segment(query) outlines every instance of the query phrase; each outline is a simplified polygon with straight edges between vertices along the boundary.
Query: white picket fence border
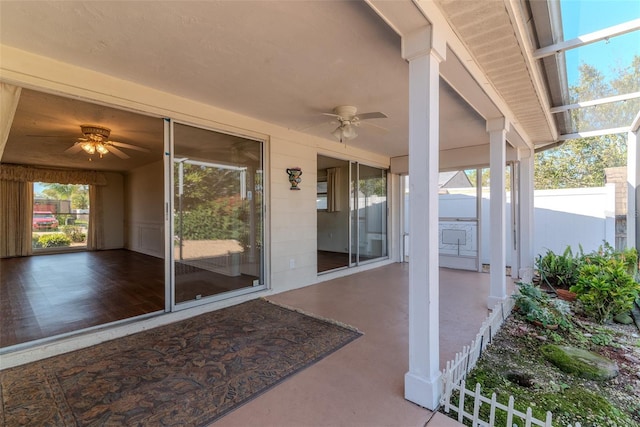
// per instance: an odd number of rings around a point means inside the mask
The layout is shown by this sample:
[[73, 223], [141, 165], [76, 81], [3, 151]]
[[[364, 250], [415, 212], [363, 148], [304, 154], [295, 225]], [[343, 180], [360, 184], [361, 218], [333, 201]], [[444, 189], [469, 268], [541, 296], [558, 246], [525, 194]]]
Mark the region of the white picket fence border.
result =
[[[483, 323], [476, 337], [469, 346], [464, 346], [462, 351], [456, 354], [454, 359], [448, 362], [440, 377], [442, 394], [440, 401], [446, 414], [452, 410], [458, 414], [457, 419], [461, 423], [466, 419], [470, 420], [473, 427], [494, 427], [496, 410], [506, 411], [507, 415], [507, 426], [514, 426], [514, 416], [525, 422], [524, 427], [538, 426], [547, 427], [552, 427], [552, 413], [547, 411], [545, 421], [533, 417], [531, 407], [528, 407], [526, 413], [522, 413], [514, 408], [515, 400], [511, 395], [506, 406], [498, 402], [494, 392], [490, 399], [482, 395], [480, 384], [476, 384], [475, 392], [465, 388], [465, 381], [468, 374], [476, 365], [478, 360], [514, 307], [515, 301], [512, 297], [495, 306], [491, 313]], [[480, 419], [479, 412], [482, 404], [490, 404], [490, 414], [488, 422]], [[469, 413], [464, 410], [465, 397], [470, 395], [473, 399], [473, 413]], [[456, 390], [459, 396], [457, 406], [451, 404], [451, 397]], [[581, 427], [581, 423], [577, 423], [573, 426], [569, 425], [566, 427]]]

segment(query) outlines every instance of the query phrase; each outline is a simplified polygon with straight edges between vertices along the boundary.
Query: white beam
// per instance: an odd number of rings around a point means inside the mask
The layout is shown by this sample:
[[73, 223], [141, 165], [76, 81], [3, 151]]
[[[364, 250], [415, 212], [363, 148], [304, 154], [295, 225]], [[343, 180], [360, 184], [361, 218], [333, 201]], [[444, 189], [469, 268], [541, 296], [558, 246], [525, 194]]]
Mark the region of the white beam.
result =
[[604, 40], [627, 33], [635, 31], [640, 29], [640, 19], [635, 19], [622, 24], [617, 25], [584, 35], [578, 37], [567, 41], [563, 41], [555, 44], [538, 49], [533, 52], [533, 58], [538, 59], [553, 55], [562, 52]]
[[553, 106], [550, 110], [551, 113], [558, 113], [574, 109], [616, 102], [629, 100], [631, 99], [640, 98], [640, 92], [634, 92], [632, 93], [598, 99], [589, 101], [580, 102], [572, 104], [554, 107]]
[[409, 220], [411, 235], [411, 261], [409, 265], [409, 369], [405, 376], [405, 399], [432, 410], [438, 408], [440, 395], [439, 378], [439, 296], [438, 197], [439, 135], [439, 64], [446, 53], [433, 48], [430, 27], [402, 39], [403, 57], [409, 60], [409, 163], [410, 185]]
[[640, 128], [640, 111], [639, 111], [632, 122], [631, 126], [630, 127], [630, 131], [635, 132], [637, 132]]
[[627, 145], [627, 215], [626, 219], [627, 223], [626, 235], [628, 248], [637, 247], [638, 242], [640, 242], [638, 234], [640, 231], [640, 227], [638, 215], [638, 189], [640, 182], [640, 171], [638, 167], [640, 163], [640, 151], [637, 146], [639, 141], [638, 136], [638, 130], [628, 132]]
[[559, 136], [558, 141], [564, 141], [574, 139], [592, 137], [612, 134], [625, 133], [631, 129], [628, 127], [620, 127], [618, 128], [612, 128], [592, 131], [588, 131], [569, 134], [564, 134]]
[[508, 125], [504, 118], [487, 121], [487, 131], [490, 137], [490, 291], [487, 301], [488, 308], [493, 309], [496, 304], [506, 299], [506, 204], [505, 181], [506, 153], [506, 136]]

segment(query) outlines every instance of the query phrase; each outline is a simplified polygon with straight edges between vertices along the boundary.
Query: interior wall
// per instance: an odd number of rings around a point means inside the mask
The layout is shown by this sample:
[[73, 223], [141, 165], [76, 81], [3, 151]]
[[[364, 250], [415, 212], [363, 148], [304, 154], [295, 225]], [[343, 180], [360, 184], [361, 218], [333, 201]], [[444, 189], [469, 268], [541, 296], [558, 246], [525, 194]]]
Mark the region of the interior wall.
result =
[[101, 202], [104, 214], [103, 219], [104, 241], [104, 249], [120, 249], [124, 247], [124, 178], [122, 174], [108, 172], [104, 174], [108, 183], [102, 190], [102, 198]]
[[164, 171], [163, 160], [132, 170], [127, 174], [125, 182], [125, 216], [126, 248], [130, 250], [161, 258], [164, 258], [164, 220], [163, 216], [164, 196]]
[[[348, 253], [349, 247], [349, 163], [345, 162], [344, 166], [340, 166], [340, 178], [339, 182], [340, 190], [340, 211], [335, 212], [317, 211], [317, 250], [344, 253]], [[326, 170], [318, 171], [318, 175], [323, 174], [326, 176]]]

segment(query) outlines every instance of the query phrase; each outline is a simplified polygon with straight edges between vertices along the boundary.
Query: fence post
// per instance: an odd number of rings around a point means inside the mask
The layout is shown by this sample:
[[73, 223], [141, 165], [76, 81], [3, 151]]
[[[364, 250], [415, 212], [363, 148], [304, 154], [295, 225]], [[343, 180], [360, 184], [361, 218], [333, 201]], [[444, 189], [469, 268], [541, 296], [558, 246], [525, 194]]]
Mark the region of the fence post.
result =
[[464, 416], [464, 402], [466, 391], [465, 380], [462, 380], [460, 387], [459, 399], [458, 416], [458, 422], [463, 422]]
[[549, 411], [548, 410], [546, 414], [545, 427], [552, 427], [552, 413]]
[[513, 416], [514, 398], [512, 394], [509, 398], [507, 412], [507, 421], [506, 426], [510, 426], [509, 427], [513, 426]]
[[490, 426], [494, 426], [495, 420], [495, 416], [497, 400], [497, 397], [495, 392], [492, 393], [491, 402], [490, 413], [489, 420], [489, 424]]
[[481, 402], [481, 388], [480, 383], [476, 383], [474, 398], [473, 418], [472, 422], [472, 426], [476, 426], [478, 424], [479, 418], [479, 413]]

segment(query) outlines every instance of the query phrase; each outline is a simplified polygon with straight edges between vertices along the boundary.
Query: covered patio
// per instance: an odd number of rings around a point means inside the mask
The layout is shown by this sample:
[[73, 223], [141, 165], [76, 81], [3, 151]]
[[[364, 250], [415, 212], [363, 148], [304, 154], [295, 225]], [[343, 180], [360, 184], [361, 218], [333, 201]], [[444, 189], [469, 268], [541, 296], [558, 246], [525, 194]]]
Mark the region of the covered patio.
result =
[[[408, 314], [409, 264], [393, 264], [273, 296], [269, 300], [319, 316], [345, 323], [358, 328], [364, 335], [335, 353], [308, 368], [216, 422], [216, 426], [244, 426], [248, 425], [291, 426], [329, 425], [333, 426], [382, 425], [423, 426], [433, 416], [431, 412], [404, 399], [403, 376], [407, 370], [408, 350]], [[486, 300], [489, 290], [489, 274], [440, 268], [440, 355], [441, 367], [474, 338], [487, 315]]]
[[[49, 344], [4, 354], [1, 368], [88, 346], [263, 296], [361, 329], [365, 336], [222, 420], [220, 424], [363, 424], [424, 425], [430, 412], [410, 403], [433, 409], [438, 405], [439, 368], [473, 338], [489, 308], [509, 297], [511, 282], [505, 275], [507, 252], [511, 253], [513, 277], [533, 277], [533, 160], [536, 152], [577, 136], [567, 124], [570, 99], [565, 91], [563, 32], [557, 26], [556, 2], [412, 0], [392, 1], [367, 0], [323, 2], [121, 2], [2, 2], [0, 83], [4, 110], [0, 136], [0, 165], [48, 173], [53, 169], [100, 175], [94, 184], [103, 188], [92, 207], [102, 207], [100, 249], [125, 249], [156, 257], [164, 262], [164, 309], [159, 315], [72, 336]], [[238, 172], [238, 200], [253, 201], [245, 214], [247, 258], [259, 274], [242, 289], [216, 297], [198, 292], [184, 305], [176, 293], [175, 238], [183, 191], [181, 164]], [[439, 269], [438, 172], [490, 168], [491, 213], [489, 217], [491, 274]], [[342, 179], [356, 184], [352, 200], [359, 201], [360, 170], [375, 169], [380, 174], [380, 229], [369, 231], [354, 209], [336, 229], [319, 233], [318, 200], [320, 177], [319, 156], [336, 158], [347, 163]], [[0, 247], [9, 247], [0, 256], [30, 256], [31, 211], [17, 207], [0, 213]], [[319, 276], [318, 252], [322, 238], [332, 238], [342, 252], [351, 256], [374, 244], [382, 250], [371, 263], [365, 255], [342, 271]], [[112, 133], [110, 143], [133, 150], [125, 155], [113, 147], [94, 161], [81, 153], [86, 127]], [[7, 194], [30, 200], [37, 179], [7, 172]], [[511, 189], [518, 197], [513, 223], [506, 224], [506, 164], [513, 165]], [[403, 212], [401, 180], [411, 173], [411, 204]], [[404, 234], [406, 220], [411, 234], [411, 264], [402, 264]], [[295, 192], [286, 175], [293, 170], [305, 171]], [[630, 145], [636, 145], [638, 119], [629, 131]], [[628, 181], [635, 189], [640, 179], [635, 170]], [[609, 29], [599, 41], [619, 34]], [[357, 129], [361, 120], [378, 119]]]

